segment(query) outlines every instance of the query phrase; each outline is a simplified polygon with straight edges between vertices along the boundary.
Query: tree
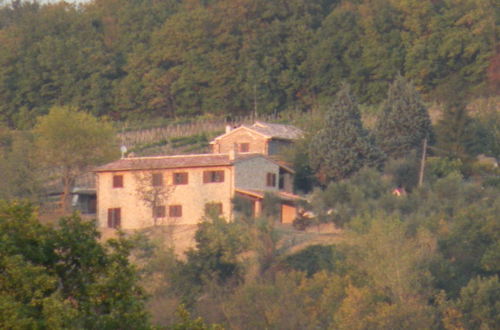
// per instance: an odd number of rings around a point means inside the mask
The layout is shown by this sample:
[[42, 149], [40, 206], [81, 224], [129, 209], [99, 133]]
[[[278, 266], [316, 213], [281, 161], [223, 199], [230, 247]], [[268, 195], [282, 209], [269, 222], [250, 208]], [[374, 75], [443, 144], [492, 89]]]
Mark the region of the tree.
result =
[[128, 260], [134, 246], [133, 241], [120, 236], [105, 243], [99, 243], [100, 235], [95, 222], [83, 221], [77, 216], [62, 218], [56, 228], [41, 224], [34, 214], [34, 208], [28, 203], [6, 203], [0, 201], [0, 300], [0, 328], [69, 328], [108, 329], [125, 328], [144, 329], [149, 328], [148, 318], [144, 307], [145, 297], [144, 291], [138, 284], [138, 275], [136, 269]]
[[238, 257], [239, 254], [246, 250], [249, 245], [249, 239], [242, 229], [240, 224], [234, 222], [228, 223], [224, 219], [217, 216], [206, 218], [198, 224], [198, 228], [195, 235], [196, 249], [189, 249], [186, 254], [187, 258], [186, 262], [180, 265], [179, 277], [174, 280], [176, 286], [180, 289], [183, 294], [185, 299], [193, 299], [200, 293], [204, 285], [212, 281], [219, 284], [237, 283], [242, 280], [243, 276], [242, 265]]
[[311, 167], [316, 173], [320, 182], [324, 185], [330, 181], [343, 179], [348, 177], [356, 172], [364, 166], [375, 167], [380, 167], [383, 159], [383, 154], [374, 144], [363, 127], [361, 122], [360, 113], [357, 104], [351, 95], [349, 87], [346, 85], [337, 93], [336, 100], [330, 108], [326, 116], [325, 125], [311, 140], [310, 149], [310, 159]]
[[[164, 208], [175, 187], [174, 185], [168, 185], [164, 182], [163, 173], [158, 172], [158, 173], [148, 171], [146, 172], [140, 172], [133, 174], [136, 181], [136, 192], [139, 198], [143, 203], [147, 207], [151, 210], [153, 218], [153, 224], [158, 226], [158, 218], [162, 215], [167, 216], [166, 211]], [[160, 211], [159, 207], [164, 207]]]
[[389, 89], [387, 98], [382, 106], [382, 114], [377, 123], [376, 130], [376, 137], [377, 145], [389, 156], [397, 158], [407, 155], [410, 151], [420, 147], [424, 139], [431, 135], [431, 121], [426, 108], [418, 93], [412, 83], [407, 81], [404, 77], [398, 74]]
[[460, 309], [462, 313], [462, 320], [466, 328], [473, 329], [490, 328], [492, 329], [500, 327], [500, 283], [497, 275], [492, 277], [482, 278], [480, 277], [474, 278], [470, 281], [467, 286], [462, 288], [461, 291], [460, 297], [456, 303], [456, 307]]
[[442, 119], [439, 122], [436, 129], [437, 133], [437, 143], [438, 151], [448, 157], [454, 159], [460, 159], [464, 161], [468, 160], [473, 149], [476, 139], [473, 124], [473, 120], [468, 114], [465, 101], [458, 99], [460, 100], [448, 101], [445, 105]]
[[89, 114], [70, 107], [53, 107], [48, 115], [40, 117], [34, 130], [35, 136], [35, 142], [39, 152], [41, 161], [47, 166], [57, 169], [63, 185], [63, 192], [62, 199], [65, 210], [69, 209], [69, 198], [77, 176], [83, 173], [89, 166], [98, 164], [112, 159], [118, 155], [118, 148], [115, 148], [115, 134], [111, 125]]
[[42, 190], [40, 168], [35, 156], [35, 150], [33, 140], [33, 136], [28, 132], [11, 130], [5, 132], [3, 144], [0, 140], [0, 171], [2, 174], [2, 180], [0, 180], [0, 199], [4, 199], [9, 200], [19, 198], [28, 198], [33, 201], [37, 200], [41, 196]]

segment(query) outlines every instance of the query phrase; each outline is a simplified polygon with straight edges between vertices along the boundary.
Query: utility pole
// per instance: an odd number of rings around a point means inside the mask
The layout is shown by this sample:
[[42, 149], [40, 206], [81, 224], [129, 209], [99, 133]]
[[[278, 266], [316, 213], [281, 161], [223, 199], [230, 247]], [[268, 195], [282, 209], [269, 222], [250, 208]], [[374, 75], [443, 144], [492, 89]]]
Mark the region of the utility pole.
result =
[[419, 178], [418, 187], [421, 187], [423, 184], [424, 175], [425, 165], [426, 154], [427, 146], [427, 134], [423, 142], [423, 147], [421, 161], [419, 174]]
[[254, 116], [256, 120], [257, 118], [257, 85], [254, 81]]

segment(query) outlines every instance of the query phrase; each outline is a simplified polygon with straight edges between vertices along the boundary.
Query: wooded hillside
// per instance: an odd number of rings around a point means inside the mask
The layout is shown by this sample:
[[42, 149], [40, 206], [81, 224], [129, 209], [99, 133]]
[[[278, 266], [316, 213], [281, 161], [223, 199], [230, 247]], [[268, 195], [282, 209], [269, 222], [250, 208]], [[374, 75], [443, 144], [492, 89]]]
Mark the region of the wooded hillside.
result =
[[0, 121], [16, 128], [31, 128], [37, 116], [46, 114], [52, 105], [75, 106], [99, 116], [106, 115], [116, 119], [162, 116], [173, 117], [209, 114], [229, 116], [252, 113], [272, 113], [291, 108], [306, 109], [331, 100], [343, 82], [349, 83], [361, 103], [379, 103], [385, 95], [389, 84], [398, 73], [413, 81], [420, 92], [429, 100], [442, 100], [458, 94], [465, 97], [493, 94], [499, 90], [499, 56], [497, 43], [499, 11], [493, 0], [349, 0], [164, 0], [96, 0], [77, 6], [65, 3], [45, 4], [23, 1], [4, 3], [0, 10]]

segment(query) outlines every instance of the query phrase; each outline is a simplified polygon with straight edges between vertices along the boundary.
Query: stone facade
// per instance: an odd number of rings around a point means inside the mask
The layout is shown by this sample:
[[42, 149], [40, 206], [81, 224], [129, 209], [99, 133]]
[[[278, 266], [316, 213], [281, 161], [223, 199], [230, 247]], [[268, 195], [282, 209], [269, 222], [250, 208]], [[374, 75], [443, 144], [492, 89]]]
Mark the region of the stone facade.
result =
[[213, 153], [226, 153], [232, 150], [242, 153], [243, 152], [259, 153], [270, 156], [279, 155], [285, 149], [290, 146], [294, 141], [302, 136], [302, 132], [298, 129], [289, 125], [285, 125], [257, 122], [250, 126], [244, 125], [234, 129], [228, 127], [226, 133], [215, 138], [211, 143]]
[[[257, 157], [243, 162], [236, 163], [235, 170], [235, 186], [239, 189], [265, 191], [274, 192], [278, 191], [278, 182], [280, 166], [264, 158]], [[269, 174], [274, 175], [275, 179], [275, 185], [268, 185], [267, 179]]]
[[[165, 207], [165, 213], [156, 219], [158, 224], [171, 224], [182, 225], [198, 223], [203, 215], [206, 203], [222, 203], [222, 213], [226, 218], [231, 218], [231, 206], [230, 201], [233, 194], [232, 175], [233, 168], [229, 166], [221, 167], [186, 168], [162, 170], [155, 170], [154, 173], [161, 174], [164, 180], [164, 188], [158, 192], [160, 202], [155, 205], [159, 207]], [[145, 188], [151, 191], [154, 187], [143, 187], [149, 182], [143, 178], [148, 178], [150, 172], [144, 171], [121, 171], [116, 172], [103, 172], [98, 174], [98, 218], [101, 227], [108, 227], [109, 209], [120, 208], [120, 227], [124, 229], [135, 229], [147, 227], [154, 225], [153, 208], [153, 202], [146, 202], [147, 197], [141, 192]], [[224, 171], [224, 182], [203, 183], [203, 175], [204, 171]], [[173, 173], [187, 173], [189, 183], [173, 185]], [[113, 188], [113, 178], [117, 175], [123, 175], [123, 187]], [[181, 215], [170, 215], [170, 206], [181, 206]]]
[[231, 201], [237, 188], [254, 191], [279, 193], [279, 177], [284, 168], [274, 161], [260, 154], [198, 155], [132, 158], [122, 159], [97, 169], [98, 222], [101, 227], [119, 227], [123, 229], [138, 229], [158, 225], [184, 225], [197, 224], [204, 216], [207, 205], [217, 208], [225, 218], [232, 219], [232, 206]]
[[[230, 133], [226, 135], [219, 139], [215, 139], [212, 143], [212, 149], [213, 153], [228, 153], [236, 148], [236, 151], [241, 153], [242, 152], [260, 153], [266, 155], [268, 154], [268, 139], [262, 135], [245, 128], [244, 126], [239, 128], [235, 129]], [[248, 151], [243, 151], [242, 148], [244, 144], [248, 144]]]

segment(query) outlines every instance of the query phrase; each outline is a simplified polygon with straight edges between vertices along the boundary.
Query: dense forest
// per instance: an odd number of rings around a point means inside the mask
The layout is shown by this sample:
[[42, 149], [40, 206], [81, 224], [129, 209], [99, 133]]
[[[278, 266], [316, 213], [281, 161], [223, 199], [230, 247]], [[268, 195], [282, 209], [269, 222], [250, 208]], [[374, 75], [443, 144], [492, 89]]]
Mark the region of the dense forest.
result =
[[[493, 0], [96, 0], [78, 5], [14, 1], [0, 6], [0, 329], [404, 329], [500, 329], [500, 115], [498, 103], [500, 57], [498, 43], [500, 8]], [[175, 226], [157, 226], [133, 233], [118, 233], [108, 240], [95, 222], [69, 211], [76, 179], [94, 166], [118, 158], [117, 121], [178, 120], [189, 118], [230, 118], [247, 115], [273, 115], [304, 130], [304, 137], [280, 155], [295, 171], [294, 191], [302, 197], [294, 226], [280, 224], [276, 196], [266, 193], [261, 216], [253, 217], [249, 200], [233, 199], [234, 219], [224, 219], [208, 210], [197, 226], [193, 246], [183, 255], [175, 254]], [[216, 132], [195, 131], [192, 136], [166, 137], [136, 147], [135, 151], [153, 146], [204, 148]], [[46, 212], [56, 185], [62, 197], [63, 213]], [[429, 112], [429, 104], [439, 104], [439, 111]]]
[[442, 101], [457, 96], [469, 98], [498, 92], [500, 59], [498, 44], [499, 8], [493, 0], [352, 0], [348, 1], [330, 0], [167, 0], [163, 1], [97, 0], [75, 5], [62, 2], [51, 4], [16, 0], [0, 6], [0, 121], [14, 128], [31, 128], [38, 116], [46, 114], [51, 106], [74, 106], [98, 116], [106, 115], [114, 119], [187, 116], [207, 114], [227, 116], [252, 113], [275, 113], [288, 109], [307, 110], [332, 99], [343, 83], [349, 83], [361, 103], [377, 104], [384, 98], [389, 84], [398, 73], [413, 81], [426, 99]]

